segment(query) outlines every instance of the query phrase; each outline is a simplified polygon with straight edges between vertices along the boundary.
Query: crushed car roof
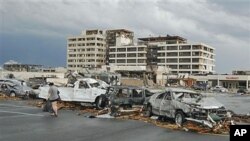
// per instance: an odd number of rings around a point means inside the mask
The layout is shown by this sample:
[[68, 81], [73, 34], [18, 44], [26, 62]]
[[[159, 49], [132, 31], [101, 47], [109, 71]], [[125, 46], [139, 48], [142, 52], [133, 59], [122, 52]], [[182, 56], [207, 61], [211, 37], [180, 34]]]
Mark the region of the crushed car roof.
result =
[[135, 89], [146, 89], [142, 87], [132, 86], [109, 86], [112, 88], [122, 89], [126, 88]]
[[199, 94], [195, 91], [183, 88], [179, 88], [171, 87], [170, 88], [166, 88], [166, 91], [172, 91], [177, 92], [181, 92], [194, 93]]
[[82, 78], [77, 80], [82, 81], [80, 80], [85, 81], [88, 83], [98, 83], [98, 81], [92, 78]]

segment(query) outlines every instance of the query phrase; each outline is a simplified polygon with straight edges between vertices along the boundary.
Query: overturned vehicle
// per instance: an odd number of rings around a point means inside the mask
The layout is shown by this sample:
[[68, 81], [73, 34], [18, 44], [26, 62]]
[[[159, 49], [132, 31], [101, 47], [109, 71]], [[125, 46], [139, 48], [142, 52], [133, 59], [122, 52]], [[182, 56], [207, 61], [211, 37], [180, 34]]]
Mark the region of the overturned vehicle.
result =
[[167, 88], [165, 92], [156, 94], [150, 97], [150, 98], [144, 105], [144, 112], [145, 116], [149, 116], [153, 115], [162, 116], [174, 119], [176, 124], [180, 126], [187, 120], [197, 122], [202, 124], [211, 128], [226, 117], [228, 111], [224, 108], [222, 104], [218, 102], [215, 98], [211, 97], [205, 97], [193, 91], [180, 88]]

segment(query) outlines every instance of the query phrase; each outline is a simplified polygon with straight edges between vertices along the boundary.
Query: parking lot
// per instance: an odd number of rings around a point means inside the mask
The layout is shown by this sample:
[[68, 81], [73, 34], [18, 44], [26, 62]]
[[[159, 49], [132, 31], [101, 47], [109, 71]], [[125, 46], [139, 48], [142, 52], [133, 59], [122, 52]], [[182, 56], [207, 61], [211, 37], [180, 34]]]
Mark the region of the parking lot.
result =
[[182, 140], [189, 141], [197, 140], [208, 141], [217, 141], [229, 140], [229, 136], [212, 135], [193, 133], [191, 132], [179, 131], [157, 127], [151, 124], [138, 121], [126, 120], [108, 119], [92, 118], [88, 118], [83, 115], [78, 115], [77, 111], [63, 110], [59, 110], [59, 118], [52, 117], [47, 113], [42, 112], [40, 108], [29, 106], [26, 101], [19, 100], [13, 101], [9, 100], [5, 101], [0, 101], [0, 140], [3, 141], [42, 141], [46, 140], [79, 141], [85, 140], [92, 141], [102, 140], [103, 141], [142, 141], [146, 140], [157, 141], [169, 140], [184, 141]]

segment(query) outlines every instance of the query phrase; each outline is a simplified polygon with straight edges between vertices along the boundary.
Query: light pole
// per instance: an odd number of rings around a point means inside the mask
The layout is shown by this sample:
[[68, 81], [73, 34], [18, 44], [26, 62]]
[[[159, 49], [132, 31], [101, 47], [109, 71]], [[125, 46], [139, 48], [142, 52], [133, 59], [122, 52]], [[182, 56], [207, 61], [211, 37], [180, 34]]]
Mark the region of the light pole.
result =
[[219, 86], [219, 74], [217, 74], [217, 86]]
[[2, 78], [2, 72], [3, 70], [0, 66], [0, 78]]

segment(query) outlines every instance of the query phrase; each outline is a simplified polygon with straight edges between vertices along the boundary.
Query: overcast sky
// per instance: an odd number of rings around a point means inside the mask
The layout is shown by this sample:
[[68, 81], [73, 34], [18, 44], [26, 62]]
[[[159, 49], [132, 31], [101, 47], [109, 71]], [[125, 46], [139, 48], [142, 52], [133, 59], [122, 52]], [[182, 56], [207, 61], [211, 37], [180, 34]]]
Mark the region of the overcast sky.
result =
[[142, 37], [154, 36], [177, 35], [185, 38], [192, 42], [201, 42], [216, 48], [216, 71], [220, 73], [229, 73], [233, 70], [238, 69], [246, 69], [250, 70], [250, 0], [0, 0], [0, 65], [9, 60], [30, 64], [39, 64], [47, 66], [66, 66], [66, 40], [67, 36], [80, 34], [82, 30], [89, 29], [112, 29], [123, 28], [134, 31], [137, 38]]

